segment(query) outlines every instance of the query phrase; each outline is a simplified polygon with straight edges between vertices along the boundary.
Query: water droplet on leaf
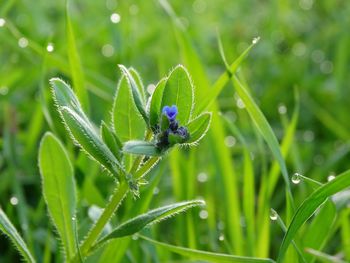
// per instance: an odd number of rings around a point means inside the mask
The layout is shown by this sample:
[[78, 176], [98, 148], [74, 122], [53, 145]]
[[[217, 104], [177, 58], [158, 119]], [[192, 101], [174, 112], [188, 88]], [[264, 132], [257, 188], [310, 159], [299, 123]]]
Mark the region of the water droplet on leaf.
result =
[[291, 179], [292, 181], [292, 183], [297, 184], [299, 184], [301, 180], [300, 175], [299, 173], [294, 173]]
[[270, 211], [270, 219], [274, 221], [276, 221], [278, 219], [278, 215], [276, 211], [275, 210], [271, 208]]
[[252, 42], [253, 44], [257, 44], [259, 42], [260, 38], [261, 37], [257, 37], [253, 38]]

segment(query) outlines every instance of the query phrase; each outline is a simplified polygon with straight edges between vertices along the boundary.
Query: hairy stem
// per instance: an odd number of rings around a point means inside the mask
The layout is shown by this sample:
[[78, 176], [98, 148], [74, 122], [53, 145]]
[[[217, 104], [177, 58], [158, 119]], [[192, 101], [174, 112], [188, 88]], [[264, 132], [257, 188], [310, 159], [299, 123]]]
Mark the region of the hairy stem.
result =
[[[124, 180], [123, 180], [112, 196], [109, 202], [103, 211], [103, 212], [95, 224], [90, 231], [80, 247], [80, 251], [83, 258], [86, 256], [91, 247], [97, 240], [103, 229], [122, 202], [129, 190], [128, 183]], [[72, 262], [77, 262], [77, 256], [75, 256]]]
[[[116, 211], [129, 191], [130, 189], [127, 180], [122, 180], [120, 184], [115, 191], [111, 197], [109, 202], [103, 211], [103, 212], [95, 224], [91, 229], [88, 234], [86, 238], [83, 242], [80, 247], [80, 252], [83, 259], [88, 253], [101, 234], [105, 226]], [[136, 180], [142, 177], [157, 163], [160, 158], [156, 157], [150, 158], [142, 167], [138, 169], [139, 166], [142, 160], [143, 156], [138, 156], [140, 157], [136, 158], [132, 167], [130, 173]], [[152, 135], [151, 131], [148, 131], [145, 137], [146, 141], [150, 139]], [[77, 262], [78, 258], [78, 255], [75, 255], [72, 262]]]

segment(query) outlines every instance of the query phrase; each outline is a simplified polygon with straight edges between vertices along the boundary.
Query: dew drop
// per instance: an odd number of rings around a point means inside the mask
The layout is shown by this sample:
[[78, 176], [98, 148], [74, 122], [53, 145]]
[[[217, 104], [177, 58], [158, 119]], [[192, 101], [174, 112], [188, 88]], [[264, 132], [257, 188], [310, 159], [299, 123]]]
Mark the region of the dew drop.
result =
[[46, 48], [49, 53], [53, 52], [54, 51], [54, 47], [53, 43], [48, 43], [47, 47]]
[[329, 182], [335, 179], [335, 174], [334, 173], [330, 174], [327, 178], [328, 183]]
[[0, 95], [7, 95], [9, 90], [8, 87], [4, 86], [2, 87], [0, 87]]
[[225, 139], [225, 141], [224, 141], [226, 146], [230, 148], [234, 146], [236, 144], [236, 140], [235, 137], [231, 136], [227, 136]]
[[139, 10], [139, 7], [135, 4], [131, 4], [133, 5], [130, 5], [129, 9], [129, 13], [132, 15], [134, 15], [138, 14]]
[[6, 20], [4, 18], [0, 18], [0, 27], [2, 27], [6, 24]]
[[207, 4], [205, 0], [195, 0], [193, 3], [192, 7], [195, 13], [201, 14], [202, 13], [206, 10], [207, 6]]
[[114, 47], [110, 44], [107, 44], [103, 45], [103, 46], [101, 50], [102, 55], [106, 57], [112, 57], [114, 55], [115, 51]]
[[208, 212], [205, 210], [201, 210], [199, 214], [199, 217], [202, 219], [207, 219], [208, 217]]
[[257, 44], [259, 42], [260, 38], [261, 37], [257, 37], [253, 38], [252, 42], [253, 44]]
[[119, 23], [121, 19], [120, 15], [116, 13], [113, 13], [110, 17], [111, 22], [115, 24]]
[[155, 195], [159, 194], [159, 190], [160, 191], [158, 187], [155, 187], [153, 191], [153, 195]]
[[219, 239], [218, 237], [219, 241], [224, 241], [225, 239], [224, 234], [220, 234]]
[[200, 172], [197, 176], [197, 181], [201, 183], [203, 183], [207, 181], [208, 180], [208, 176], [207, 173], [203, 172]]
[[299, 173], [294, 173], [291, 179], [292, 183], [297, 184], [299, 184], [301, 180], [300, 175]]
[[287, 113], [287, 108], [284, 104], [280, 104], [278, 107], [278, 111], [280, 115], [281, 114], [282, 115]]
[[76, 217], [74, 216], [70, 219], [72, 219], [72, 221], [76, 221]]
[[276, 211], [275, 210], [271, 208], [270, 211], [270, 218], [272, 221], [276, 221], [278, 219], [278, 215]]
[[311, 9], [313, 5], [313, 2], [315, 1], [311, 0], [301, 0], [299, 1], [299, 5], [303, 10], [307, 10], [306, 11]]
[[151, 95], [154, 91], [156, 88], [157, 87], [153, 84], [149, 84], [146, 89], [149, 94]]
[[28, 41], [25, 37], [21, 37], [18, 41], [18, 43], [19, 47], [24, 48], [28, 46]]
[[139, 235], [135, 234], [133, 235], [132, 236], [133, 241], [134, 240], [138, 240], [138, 236]]
[[10, 198], [10, 203], [15, 206], [18, 204], [18, 198], [14, 196]]
[[240, 98], [239, 97], [236, 101], [236, 103], [237, 107], [241, 109], [245, 108], [245, 105], [242, 99]]

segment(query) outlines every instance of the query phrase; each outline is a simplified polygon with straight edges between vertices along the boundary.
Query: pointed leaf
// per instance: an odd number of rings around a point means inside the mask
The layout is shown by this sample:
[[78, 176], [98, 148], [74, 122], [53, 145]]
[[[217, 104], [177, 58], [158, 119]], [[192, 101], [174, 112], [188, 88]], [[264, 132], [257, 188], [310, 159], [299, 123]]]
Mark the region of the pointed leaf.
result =
[[[327, 200], [324, 205], [320, 208], [319, 212], [315, 217], [305, 233], [303, 235], [303, 246], [306, 248], [311, 248], [317, 250], [322, 250], [327, 241], [330, 234], [334, 225], [336, 216], [336, 208], [333, 202], [329, 200]], [[311, 255], [307, 254], [305, 256], [307, 262], [311, 263], [315, 262], [316, 258]]]
[[205, 202], [201, 200], [192, 200], [194, 201], [189, 201], [177, 203], [158, 208], [150, 211], [144, 214], [142, 214], [125, 222], [120, 225], [109, 234], [103, 238], [98, 242], [99, 245], [111, 239], [116, 238], [132, 235], [138, 232], [148, 225], [156, 223], [169, 218], [175, 215], [183, 212], [189, 209], [197, 206], [201, 206], [205, 204]]
[[121, 154], [122, 147], [122, 144], [118, 137], [112, 132], [106, 124], [102, 121], [101, 128], [101, 135], [102, 139], [107, 146], [114, 155], [118, 160], [119, 162], [121, 159], [122, 152]]
[[190, 258], [194, 260], [210, 262], [217, 263], [272, 263], [276, 261], [268, 258], [261, 258], [249, 257], [230, 255], [231, 254], [215, 253], [206, 251], [198, 250], [177, 246], [172, 245], [157, 241], [144, 236], [140, 236], [141, 238], [146, 240], [158, 246], [159, 247], [180, 255]]
[[280, 248], [278, 257], [277, 262], [283, 262], [283, 259], [288, 247], [293, 239], [300, 228], [315, 212], [320, 205], [329, 197], [341, 191], [350, 186], [350, 170], [347, 171], [339, 175], [333, 180], [321, 186], [310, 195], [301, 205], [295, 213], [282, 242]]
[[70, 133], [75, 143], [83, 149], [83, 150], [104, 167], [114, 176], [118, 176], [123, 169], [117, 159], [99, 137], [94, 130], [90, 129], [84, 120], [77, 114], [68, 107], [62, 107], [60, 111], [65, 124], [67, 129]]
[[73, 218], [75, 218], [76, 208], [76, 189], [73, 172], [73, 168], [66, 152], [59, 140], [51, 133], [46, 133], [43, 138], [40, 144], [39, 155], [39, 165], [42, 181], [43, 195], [48, 208], [50, 217], [62, 241], [65, 251], [67, 259], [69, 259], [74, 255], [75, 251], [76, 243], [74, 231], [74, 225]]
[[178, 109], [178, 113], [177, 118], [181, 125], [185, 125], [190, 120], [194, 99], [194, 95], [193, 97], [194, 89], [189, 74], [185, 68], [181, 65], [178, 65], [175, 69], [171, 71], [166, 82], [163, 94], [161, 105], [161, 109], [165, 106], [169, 106], [176, 105]]
[[277, 161], [280, 167], [285, 184], [288, 197], [292, 203], [291, 204], [293, 208], [294, 206], [293, 200], [291, 192], [290, 181], [288, 174], [287, 168], [283, 157], [280, 148], [278, 141], [273, 131], [266, 118], [246, 88], [245, 88], [235, 75], [232, 79], [236, 91], [244, 103], [247, 111], [254, 123], [260, 133], [265, 140]]
[[150, 122], [149, 124], [153, 129], [159, 122], [159, 117], [161, 114], [162, 109], [161, 108], [162, 101], [163, 95], [164, 90], [167, 79], [166, 78], [162, 78], [164, 79], [160, 80], [156, 87], [151, 96], [150, 108], [149, 113]]
[[204, 137], [208, 130], [210, 125], [211, 119], [212, 114], [207, 112], [200, 115], [196, 118], [191, 121], [187, 124], [188, 131], [190, 135], [190, 136], [189, 140], [185, 143], [191, 144], [195, 144], [197, 143]]
[[143, 118], [147, 125], [149, 123], [148, 118], [148, 116], [146, 112], [144, 103], [137, 84], [135, 80], [130, 72], [125, 66], [121, 65], [119, 65], [119, 67], [121, 70], [125, 78], [126, 78], [131, 89], [132, 94], [134, 101], [135, 104], [139, 112]]
[[60, 79], [55, 78], [50, 80], [53, 96], [56, 103], [57, 109], [67, 129], [70, 133], [73, 139], [79, 146], [104, 167], [113, 175], [117, 176], [123, 169], [117, 159], [96, 133], [95, 129], [81, 108], [78, 100], [68, 85]]
[[134, 68], [129, 68], [129, 71], [131, 75], [134, 79], [140, 93], [141, 97], [142, 100], [145, 105], [146, 99], [145, 89], [144, 87], [141, 76], [140, 75]]
[[57, 105], [58, 106], [63, 107], [61, 106], [66, 106], [72, 109], [76, 112], [88, 123], [89, 123], [88, 118], [83, 111], [80, 103], [70, 86], [62, 80], [58, 78], [51, 78], [50, 82], [54, 96], [55, 101]]
[[[258, 42], [259, 41], [253, 41], [252, 44], [247, 47], [234, 62], [230, 65], [229, 66], [229, 72], [225, 72], [220, 75], [220, 76], [213, 85], [209, 92], [205, 97], [203, 101], [199, 103], [199, 105], [197, 109], [197, 112], [201, 112], [209, 107], [216, 99], [229, 81], [230, 79], [230, 75], [235, 74], [235, 73], [240, 65], [243, 61], [248, 55], [251, 50]], [[222, 46], [221, 48], [219, 44], [219, 49], [221, 53], [222, 51]], [[226, 61], [225, 57], [221, 54], [224, 60], [225, 61]]]
[[0, 231], [4, 233], [5, 235], [9, 237], [21, 255], [27, 262], [34, 263], [35, 261], [33, 257], [26, 244], [11, 222], [1, 208], [0, 209]]
[[89, 110], [89, 102], [88, 93], [85, 87], [85, 78], [76, 44], [75, 39], [73, 27], [71, 22], [68, 7], [68, 2], [67, 0], [66, 13], [66, 25], [67, 45], [68, 57], [69, 61], [70, 71], [76, 92], [78, 97], [82, 103], [83, 108], [88, 112]]
[[117, 92], [114, 101], [112, 115], [113, 120], [113, 124], [115, 132], [122, 142], [138, 139], [143, 139], [146, 127], [145, 123], [136, 106], [133, 97], [129, 82], [127, 81], [126, 77], [123, 76], [119, 82]]
[[159, 156], [163, 154], [161, 152], [153, 143], [144, 141], [129, 141], [124, 144], [123, 151], [127, 153], [139, 155], [152, 156]]

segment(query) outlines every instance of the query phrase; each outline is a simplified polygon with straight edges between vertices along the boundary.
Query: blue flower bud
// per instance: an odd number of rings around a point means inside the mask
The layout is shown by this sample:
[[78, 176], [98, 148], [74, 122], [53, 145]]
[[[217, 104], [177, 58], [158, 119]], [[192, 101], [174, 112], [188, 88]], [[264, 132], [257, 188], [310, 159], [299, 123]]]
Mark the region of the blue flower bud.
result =
[[162, 110], [162, 113], [168, 118], [170, 122], [173, 122], [175, 120], [178, 113], [178, 110], [176, 105], [171, 105], [173, 106], [168, 107], [170, 106], [164, 106]]

